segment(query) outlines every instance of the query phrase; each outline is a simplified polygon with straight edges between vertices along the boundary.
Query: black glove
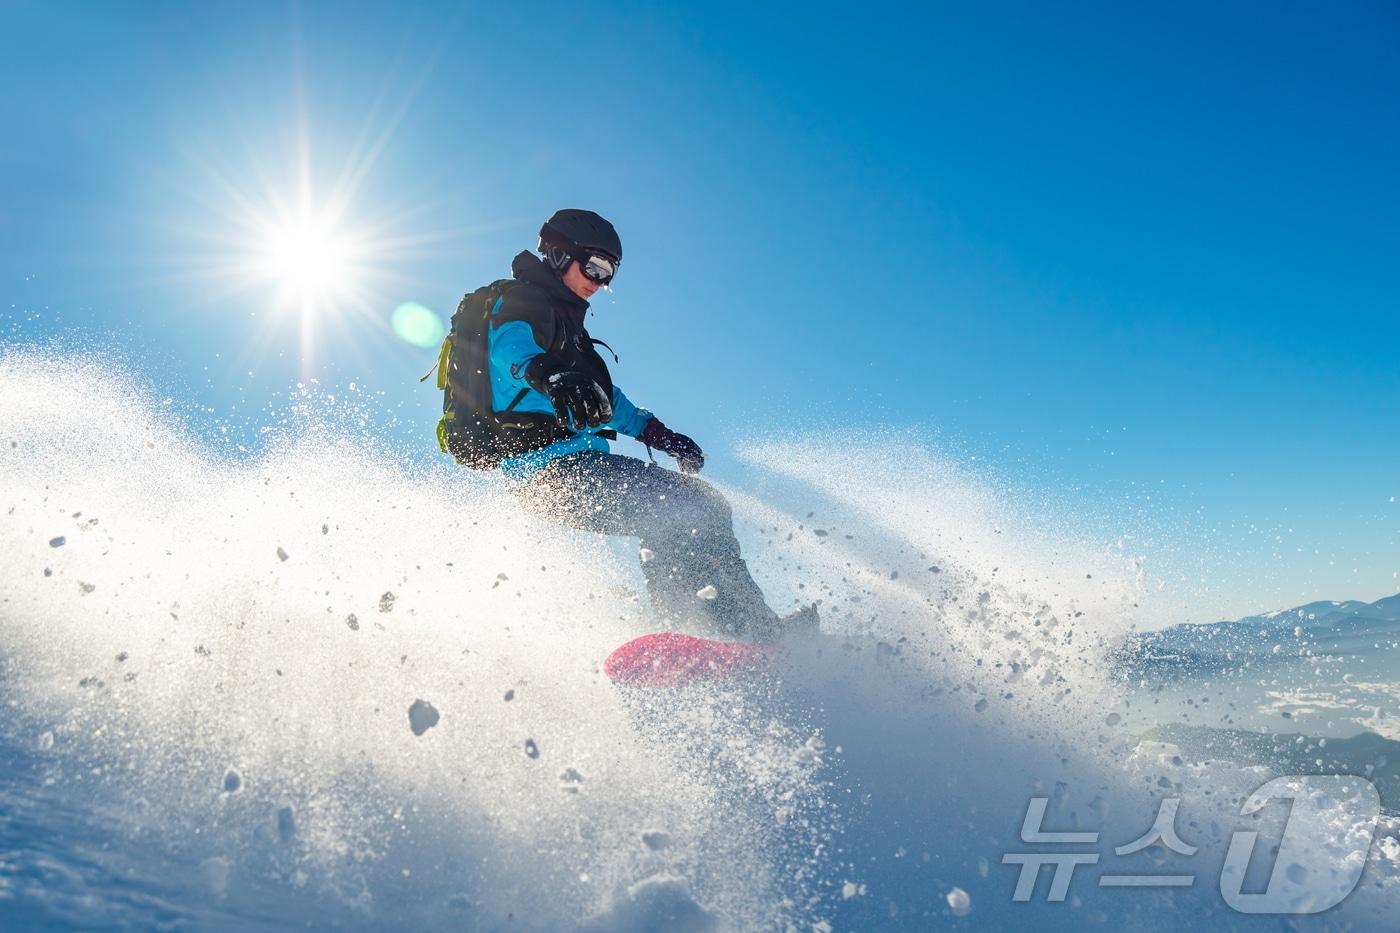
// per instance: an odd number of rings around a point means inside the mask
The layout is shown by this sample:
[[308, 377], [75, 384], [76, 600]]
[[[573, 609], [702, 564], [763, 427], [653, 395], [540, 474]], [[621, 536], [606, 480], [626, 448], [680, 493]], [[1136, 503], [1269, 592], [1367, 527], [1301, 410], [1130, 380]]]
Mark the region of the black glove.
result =
[[570, 427], [570, 417], [574, 428], [595, 427], [611, 420], [613, 413], [609, 398], [599, 384], [582, 373], [564, 368], [556, 361], [543, 354], [534, 359], [526, 369], [525, 380], [530, 386], [546, 395], [554, 406], [560, 427]]
[[687, 436], [672, 431], [656, 418], [652, 418], [637, 439], [650, 448], [658, 449], [673, 457], [681, 471], [686, 474], [699, 472], [704, 464], [704, 455], [699, 445]]

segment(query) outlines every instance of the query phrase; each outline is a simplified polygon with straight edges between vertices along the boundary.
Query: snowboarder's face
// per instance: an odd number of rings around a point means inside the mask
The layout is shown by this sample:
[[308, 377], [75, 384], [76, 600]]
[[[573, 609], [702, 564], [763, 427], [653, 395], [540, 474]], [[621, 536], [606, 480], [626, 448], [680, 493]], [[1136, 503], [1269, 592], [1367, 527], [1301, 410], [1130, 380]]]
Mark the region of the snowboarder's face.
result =
[[563, 276], [563, 283], [575, 294], [586, 301], [596, 293], [600, 286], [582, 273], [579, 262], [571, 261]]

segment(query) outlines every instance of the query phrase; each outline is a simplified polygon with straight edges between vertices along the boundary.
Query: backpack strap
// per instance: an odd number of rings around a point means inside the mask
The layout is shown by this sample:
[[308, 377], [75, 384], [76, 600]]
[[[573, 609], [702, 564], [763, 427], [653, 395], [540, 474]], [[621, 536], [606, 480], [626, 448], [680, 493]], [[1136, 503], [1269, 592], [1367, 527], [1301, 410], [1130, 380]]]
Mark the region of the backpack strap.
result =
[[450, 332], [442, 342], [438, 359], [434, 367], [418, 379], [420, 383], [425, 381], [436, 372], [438, 373], [437, 386], [439, 390], [446, 389], [446, 375], [447, 361], [452, 349], [452, 337]]

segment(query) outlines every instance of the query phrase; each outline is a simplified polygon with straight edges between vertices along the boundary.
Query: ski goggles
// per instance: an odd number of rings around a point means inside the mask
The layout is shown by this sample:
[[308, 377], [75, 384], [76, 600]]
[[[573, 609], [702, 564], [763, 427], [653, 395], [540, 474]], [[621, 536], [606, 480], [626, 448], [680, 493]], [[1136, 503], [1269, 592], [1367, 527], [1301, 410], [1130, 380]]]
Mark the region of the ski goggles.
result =
[[582, 274], [591, 281], [601, 286], [605, 286], [609, 284], [616, 273], [618, 263], [608, 257], [598, 254], [589, 254], [579, 260]]

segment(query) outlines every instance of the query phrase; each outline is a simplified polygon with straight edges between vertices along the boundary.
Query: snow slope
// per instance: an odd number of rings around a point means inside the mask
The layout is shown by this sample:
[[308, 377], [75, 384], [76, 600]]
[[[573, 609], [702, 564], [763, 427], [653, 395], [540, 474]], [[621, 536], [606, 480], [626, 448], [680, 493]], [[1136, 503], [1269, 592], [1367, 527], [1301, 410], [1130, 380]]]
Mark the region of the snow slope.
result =
[[[499, 480], [446, 465], [408, 463], [362, 432], [346, 400], [305, 392], [260, 457], [231, 458], [197, 443], [183, 419], [110, 361], [13, 347], [0, 358], [0, 704], [0, 919], [15, 928], [683, 929], [1076, 928], [1092, 923], [1159, 927], [1277, 927], [1278, 918], [1249, 918], [1224, 907], [1214, 883], [1242, 799], [1268, 777], [1256, 766], [1185, 762], [1168, 747], [1140, 744], [1114, 711], [1125, 703], [1104, 662], [1145, 592], [1132, 558], [1037, 528], [969, 471], [905, 439], [808, 437], [744, 450], [753, 481], [729, 489], [748, 559], [777, 607], [821, 599], [824, 637], [791, 645], [779, 679], [685, 694], [620, 692], [600, 674], [601, 660], [624, 639], [650, 629], [632, 542], [607, 541], [522, 518]], [[1106, 851], [1145, 832], [1167, 793], [1179, 793], [1202, 879], [1192, 890], [1109, 890], [1094, 883], [1107, 864], [1079, 871], [1066, 903], [1012, 903], [1017, 871], [1000, 857], [1029, 848], [1016, 838], [1030, 796], [1050, 797], [1048, 827], [1101, 829]], [[1377, 842], [1361, 889], [1336, 911], [1298, 920], [1306, 928], [1368, 928], [1397, 907], [1394, 853]], [[1357, 832], [1357, 817], [1339, 802], [1330, 826]], [[1320, 857], [1346, 858], [1345, 845], [1319, 839]]]

